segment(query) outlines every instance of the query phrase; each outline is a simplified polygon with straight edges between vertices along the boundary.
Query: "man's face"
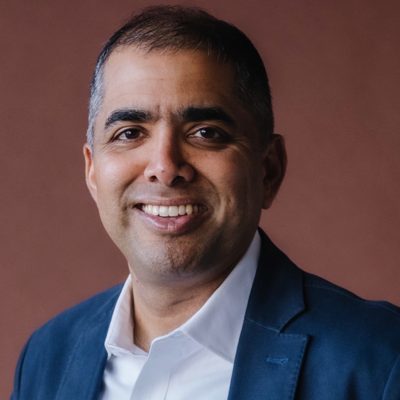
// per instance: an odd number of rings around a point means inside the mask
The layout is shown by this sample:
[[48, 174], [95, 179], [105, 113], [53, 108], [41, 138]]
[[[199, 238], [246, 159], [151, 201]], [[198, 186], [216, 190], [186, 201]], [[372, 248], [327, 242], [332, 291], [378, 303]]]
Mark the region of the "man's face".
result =
[[136, 279], [166, 282], [199, 277], [210, 279], [228, 272], [243, 254], [255, 233], [263, 205], [268, 205], [275, 193], [268, 189], [267, 178], [270, 153], [260, 148], [255, 121], [245, 110], [235, 94], [234, 74], [230, 65], [218, 63], [204, 53], [191, 51], [146, 53], [133, 47], [123, 47], [115, 51], [107, 62], [104, 73], [104, 96], [95, 124], [94, 149], [85, 146], [86, 173], [88, 186], [98, 207], [101, 219], [108, 233], [127, 258]]

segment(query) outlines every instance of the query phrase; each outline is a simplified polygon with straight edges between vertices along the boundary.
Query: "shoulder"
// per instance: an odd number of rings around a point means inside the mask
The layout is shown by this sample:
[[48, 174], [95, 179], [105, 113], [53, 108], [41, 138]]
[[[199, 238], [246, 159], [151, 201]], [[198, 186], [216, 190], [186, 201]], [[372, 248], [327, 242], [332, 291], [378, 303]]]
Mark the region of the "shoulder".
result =
[[287, 328], [291, 330], [300, 329], [309, 334], [315, 344], [320, 345], [322, 349], [330, 347], [334, 352], [342, 350], [350, 355], [359, 351], [370, 356], [375, 350], [377, 359], [384, 358], [386, 354], [391, 358], [400, 354], [400, 308], [386, 301], [379, 301], [363, 299], [350, 291], [316, 275], [301, 270], [289, 260], [292, 268], [298, 271], [302, 277], [304, 307], [303, 312], [291, 321]]
[[104, 319], [110, 318], [121, 289], [123, 285], [118, 285], [107, 290], [97, 294], [74, 306], [60, 313], [34, 332], [33, 338], [43, 337], [45, 339], [52, 339], [53, 335], [57, 335], [57, 340], [64, 336], [72, 336], [83, 331], [88, 327], [104, 321]]
[[[365, 376], [374, 377], [375, 381], [383, 382], [395, 373], [400, 373], [400, 308], [385, 301], [373, 301], [363, 299], [351, 292], [322, 278], [304, 271], [298, 267], [264, 235], [263, 260], [263, 269], [260, 274], [257, 292], [257, 299], [261, 298], [266, 321], [285, 334], [299, 334], [308, 337], [308, 345], [306, 369], [309, 376], [320, 377], [322, 388], [324, 379], [331, 378], [331, 382], [338, 382], [339, 378], [346, 379]], [[274, 320], [280, 322], [284, 320], [284, 324], [273, 324]], [[274, 295], [263, 294], [267, 291]]]
[[325, 348], [332, 344], [332, 350], [338, 354], [339, 350], [360, 359], [367, 357], [371, 359], [376, 358], [377, 362], [385, 359], [393, 361], [400, 353], [400, 309], [387, 301], [376, 301], [366, 300], [345, 289], [314, 275], [303, 272], [304, 276], [304, 294], [306, 310], [303, 316], [303, 323], [309, 327], [315, 342]]
[[75, 340], [76, 338], [89, 329], [109, 322], [117, 299], [123, 285], [119, 285], [95, 295], [76, 305], [62, 312], [37, 329], [31, 336], [28, 343], [29, 350], [36, 348], [40, 351], [44, 348], [51, 349], [56, 347], [65, 348], [66, 344]]
[[400, 374], [400, 309], [389, 302], [365, 300], [345, 289], [314, 275], [304, 272], [304, 299], [306, 308], [303, 314], [293, 321], [288, 330], [302, 331], [306, 333], [310, 339], [305, 370], [307, 375], [313, 377], [313, 386], [323, 388], [326, 381], [335, 382], [339, 386], [352, 385], [354, 392], [362, 394], [362, 398], [375, 398], [371, 394], [376, 392], [377, 396], [385, 392], [388, 397], [393, 393], [399, 394], [399, 386], [397, 380]]
[[343, 288], [315, 275], [302, 271], [304, 278], [304, 291], [305, 301], [308, 311], [317, 313], [322, 320], [327, 321], [331, 319], [337, 323], [349, 321], [340, 328], [344, 331], [349, 326], [357, 326], [361, 329], [375, 330], [382, 335], [384, 327], [390, 327], [392, 331], [397, 332], [397, 338], [400, 333], [400, 308], [386, 301], [378, 301], [366, 300]]
[[376, 301], [363, 299], [350, 291], [314, 274], [305, 271], [297, 266], [289, 257], [273, 244], [265, 234], [261, 232], [263, 243], [260, 264], [264, 264], [264, 272], [259, 274], [260, 279], [273, 295], [276, 302], [280, 296], [279, 303], [283, 304], [280, 309], [290, 308], [296, 303], [297, 308], [303, 310], [300, 314], [296, 316], [295, 321], [300, 321], [304, 320], [308, 323], [313, 323], [317, 326], [330, 328], [332, 325], [336, 325], [338, 331], [350, 334], [352, 329], [378, 333], [382, 334], [385, 327], [390, 327], [398, 342], [400, 342], [400, 308], [386, 301]]

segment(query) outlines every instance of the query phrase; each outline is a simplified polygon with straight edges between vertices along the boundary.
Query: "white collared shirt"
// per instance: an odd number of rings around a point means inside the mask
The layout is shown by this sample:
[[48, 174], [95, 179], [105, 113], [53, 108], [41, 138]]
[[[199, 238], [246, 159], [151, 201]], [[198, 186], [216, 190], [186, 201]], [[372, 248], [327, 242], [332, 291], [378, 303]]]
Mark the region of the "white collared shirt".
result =
[[100, 400], [222, 400], [227, 398], [237, 346], [252, 285], [256, 271], [260, 247], [260, 236], [256, 233], [251, 244], [243, 257], [225, 280], [196, 313], [182, 325], [168, 334], [154, 339], [148, 353], [135, 346], [133, 339], [132, 306], [132, 284], [129, 276], [117, 301], [105, 342], [108, 358], [103, 378], [104, 389], [100, 396]]

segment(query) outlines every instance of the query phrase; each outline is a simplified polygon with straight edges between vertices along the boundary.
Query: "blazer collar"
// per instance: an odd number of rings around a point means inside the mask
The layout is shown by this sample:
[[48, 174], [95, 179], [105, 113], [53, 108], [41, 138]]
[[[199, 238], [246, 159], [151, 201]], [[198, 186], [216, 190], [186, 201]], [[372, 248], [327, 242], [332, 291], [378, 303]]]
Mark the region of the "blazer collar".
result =
[[262, 239], [262, 248], [257, 272], [250, 296], [243, 326], [235, 359], [228, 400], [259, 400], [267, 398], [271, 400], [294, 400], [299, 375], [303, 358], [308, 340], [307, 336], [300, 333], [286, 333], [285, 329], [291, 320], [304, 311], [303, 282], [303, 274], [280, 250], [276, 248], [264, 233], [260, 231]]

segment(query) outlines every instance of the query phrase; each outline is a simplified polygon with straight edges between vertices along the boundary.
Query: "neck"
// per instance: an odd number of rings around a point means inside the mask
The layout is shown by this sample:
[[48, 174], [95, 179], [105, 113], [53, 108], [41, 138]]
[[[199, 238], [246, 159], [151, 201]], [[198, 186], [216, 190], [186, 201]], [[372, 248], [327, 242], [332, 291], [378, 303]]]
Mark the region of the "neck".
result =
[[159, 285], [152, 283], [139, 281], [132, 272], [133, 303], [134, 335], [135, 344], [144, 350], [148, 352], [152, 340], [157, 337], [165, 335], [172, 331], [181, 325], [197, 312], [228, 275], [229, 271], [216, 279], [201, 283], [197, 282], [180, 284], [176, 283], [173, 285]]

